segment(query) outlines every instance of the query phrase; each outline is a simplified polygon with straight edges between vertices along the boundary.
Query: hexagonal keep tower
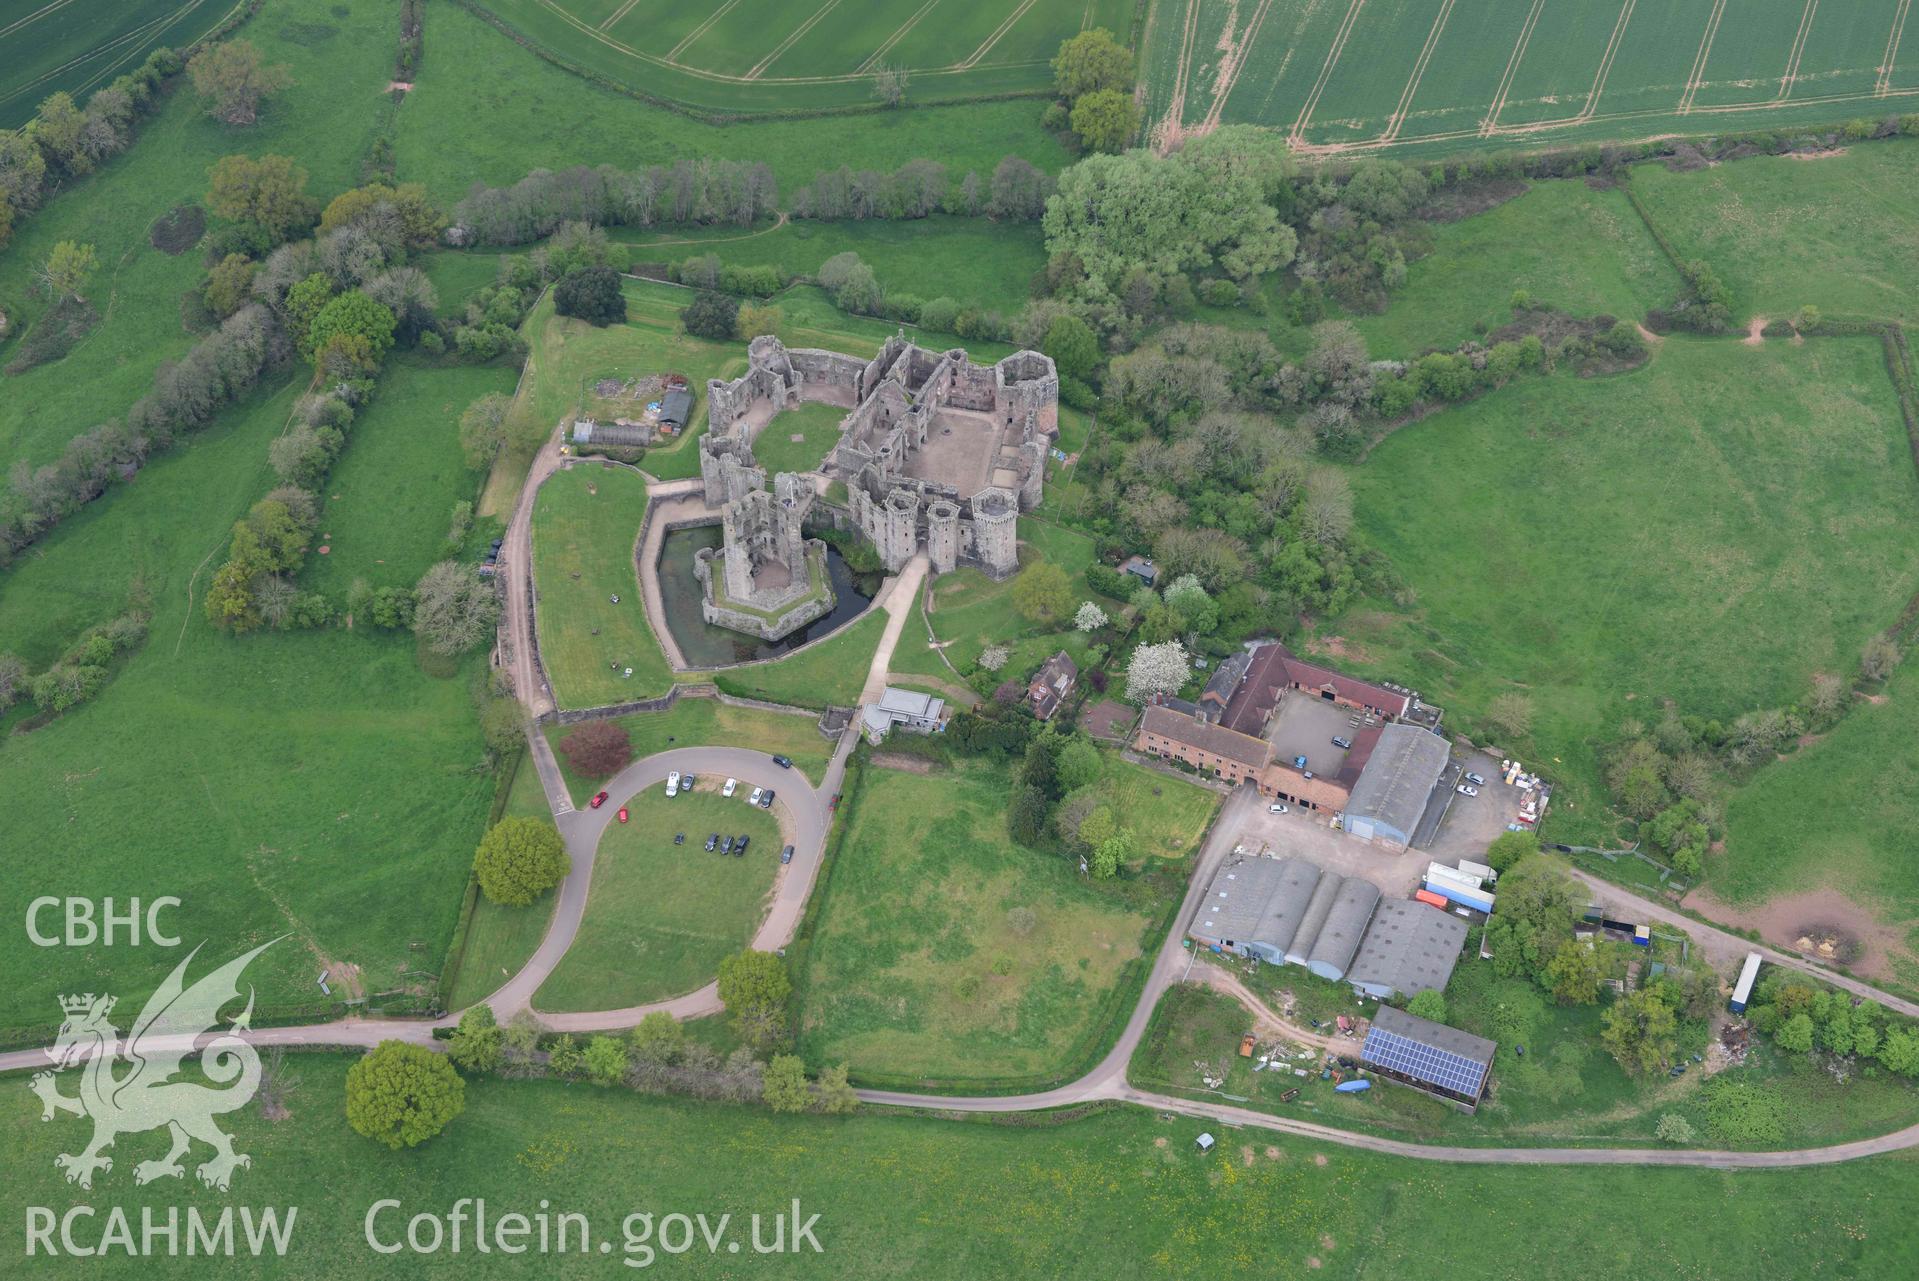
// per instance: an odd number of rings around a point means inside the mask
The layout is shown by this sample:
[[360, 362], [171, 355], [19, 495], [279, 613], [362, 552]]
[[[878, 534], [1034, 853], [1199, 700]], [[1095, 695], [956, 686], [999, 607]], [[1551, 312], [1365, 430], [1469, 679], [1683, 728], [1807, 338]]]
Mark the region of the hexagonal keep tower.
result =
[[695, 556], [695, 572], [703, 587], [702, 613], [707, 622], [773, 641], [831, 612], [837, 599], [827, 567], [825, 543], [804, 537], [802, 530], [813, 492], [796, 475], [780, 474], [772, 492], [755, 488], [727, 504], [722, 511], [723, 544], [719, 549], [702, 549]]

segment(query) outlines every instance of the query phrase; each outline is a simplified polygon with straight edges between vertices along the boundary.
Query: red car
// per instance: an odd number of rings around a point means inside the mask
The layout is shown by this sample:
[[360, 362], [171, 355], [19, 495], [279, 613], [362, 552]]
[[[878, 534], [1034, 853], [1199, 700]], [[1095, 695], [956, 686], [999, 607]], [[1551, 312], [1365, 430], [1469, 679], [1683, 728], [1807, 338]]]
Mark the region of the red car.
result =
[[603, 789], [593, 797], [590, 802], [590, 808], [596, 809], [601, 807], [609, 798], [609, 793]]
[[829, 812], [836, 811], [841, 799], [841, 794], [837, 793], [831, 798], [829, 806]]
[[627, 807], [623, 806], [619, 809], [617, 817], [620, 823], [624, 824], [629, 821], [629, 813]]

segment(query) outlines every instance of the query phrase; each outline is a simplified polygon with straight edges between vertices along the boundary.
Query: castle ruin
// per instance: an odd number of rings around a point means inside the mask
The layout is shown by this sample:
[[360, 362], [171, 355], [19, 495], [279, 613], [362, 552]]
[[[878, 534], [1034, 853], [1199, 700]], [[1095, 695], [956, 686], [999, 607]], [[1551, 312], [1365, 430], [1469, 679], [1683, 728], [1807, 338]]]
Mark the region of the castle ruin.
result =
[[[728, 512], [726, 552], [731, 557], [736, 528], [752, 522], [730, 517], [734, 504], [763, 506], [766, 472], [755, 463], [748, 434], [788, 407], [807, 402], [831, 403], [849, 409], [819, 473], [846, 486], [845, 503], [820, 502], [815, 517], [858, 532], [874, 546], [887, 570], [895, 572], [923, 548], [937, 574], [968, 564], [999, 580], [1017, 571], [1017, 516], [1041, 500], [1045, 459], [1057, 432], [1058, 376], [1050, 357], [1022, 350], [988, 367], [973, 363], [962, 348], [933, 353], [896, 334], [871, 361], [820, 349], [789, 349], [770, 334], [750, 341], [748, 372], [733, 380], [708, 382], [709, 431], [699, 444], [706, 498]], [[776, 496], [784, 482], [798, 478], [775, 476]]]
[[722, 512], [723, 543], [720, 549], [703, 549], [695, 555], [695, 572], [703, 587], [703, 614], [707, 622], [774, 641], [832, 611], [836, 599], [826, 564], [824, 542], [803, 536], [803, 526], [814, 495], [801, 476], [782, 474], [775, 477], [773, 491], [751, 487], [724, 505]]

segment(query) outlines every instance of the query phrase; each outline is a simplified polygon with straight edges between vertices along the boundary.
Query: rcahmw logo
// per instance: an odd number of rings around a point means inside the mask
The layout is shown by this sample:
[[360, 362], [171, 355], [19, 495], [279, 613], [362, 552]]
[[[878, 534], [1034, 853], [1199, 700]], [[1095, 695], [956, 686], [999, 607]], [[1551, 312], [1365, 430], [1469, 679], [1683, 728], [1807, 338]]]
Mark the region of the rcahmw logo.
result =
[[[179, 1161], [196, 1139], [214, 1148], [213, 1156], [195, 1169], [201, 1182], [227, 1191], [234, 1169], [251, 1165], [249, 1156], [234, 1151], [230, 1137], [215, 1124], [214, 1117], [237, 1110], [253, 1098], [261, 1081], [258, 1053], [238, 1034], [249, 1028], [254, 993], [226, 1033], [215, 1038], [202, 1050], [202, 1071], [223, 1090], [174, 1078], [199, 1035], [215, 1026], [221, 1007], [239, 997], [238, 976], [274, 939], [186, 987], [182, 978], [199, 947], [180, 962], [142, 1010], [122, 1047], [116, 1028], [108, 1019], [116, 1000], [110, 996], [68, 996], [60, 999], [65, 1018], [48, 1056], [56, 1066], [33, 1076], [29, 1086], [43, 1101], [43, 1122], [64, 1111], [94, 1121], [93, 1138], [79, 1154], [59, 1154], [54, 1160], [69, 1181], [89, 1190], [96, 1172], [110, 1171], [114, 1162], [101, 1153], [121, 1135], [166, 1127], [173, 1143], [165, 1158], [139, 1162], [134, 1169], [136, 1183], [184, 1175]], [[77, 1098], [59, 1094], [54, 1074], [84, 1062]]]

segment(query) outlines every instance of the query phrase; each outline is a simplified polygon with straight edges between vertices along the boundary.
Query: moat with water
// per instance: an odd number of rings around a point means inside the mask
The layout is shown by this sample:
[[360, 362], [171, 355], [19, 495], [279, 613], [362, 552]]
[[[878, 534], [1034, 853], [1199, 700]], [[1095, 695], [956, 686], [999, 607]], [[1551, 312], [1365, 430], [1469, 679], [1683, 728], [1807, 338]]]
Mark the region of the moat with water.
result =
[[719, 548], [722, 540], [721, 526], [717, 524], [666, 532], [663, 540], [657, 577], [665, 620], [687, 665], [699, 667], [723, 665], [776, 657], [840, 629], [866, 610], [877, 590], [881, 574], [856, 574], [833, 545], [827, 547], [827, 566], [837, 600], [832, 612], [772, 643], [706, 623], [702, 613], [702, 588], [694, 572], [694, 555], [703, 548]]

